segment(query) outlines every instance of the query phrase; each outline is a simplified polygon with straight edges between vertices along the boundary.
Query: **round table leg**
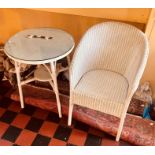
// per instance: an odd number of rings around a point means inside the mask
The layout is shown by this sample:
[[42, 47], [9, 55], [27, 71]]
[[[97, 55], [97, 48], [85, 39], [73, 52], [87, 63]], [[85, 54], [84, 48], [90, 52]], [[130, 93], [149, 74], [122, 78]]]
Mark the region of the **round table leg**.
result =
[[15, 61], [15, 64], [16, 74], [18, 87], [20, 99], [21, 108], [24, 108], [24, 103], [22, 89], [21, 85], [20, 72], [20, 63], [19, 63]]
[[51, 67], [51, 69], [53, 77], [53, 81], [54, 91], [56, 95], [56, 99], [57, 103], [58, 112], [60, 119], [62, 116], [61, 109], [61, 105], [59, 95], [58, 85], [57, 80], [56, 66], [56, 62], [55, 61], [50, 63]]

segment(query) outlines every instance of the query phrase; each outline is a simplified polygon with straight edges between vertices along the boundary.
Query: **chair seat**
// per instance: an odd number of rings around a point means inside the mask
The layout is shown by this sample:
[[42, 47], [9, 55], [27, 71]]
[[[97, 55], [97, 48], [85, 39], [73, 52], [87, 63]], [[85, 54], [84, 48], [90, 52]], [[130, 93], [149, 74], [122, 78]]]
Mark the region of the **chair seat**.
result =
[[109, 114], [119, 117], [121, 117], [121, 114], [124, 107], [128, 89], [128, 82], [125, 77], [120, 74], [113, 72], [105, 70], [95, 70], [87, 72], [83, 75], [81, 79], [72, 92], [72, 103], [75, 104], [80, 105], [85, 107], [103, 112]]

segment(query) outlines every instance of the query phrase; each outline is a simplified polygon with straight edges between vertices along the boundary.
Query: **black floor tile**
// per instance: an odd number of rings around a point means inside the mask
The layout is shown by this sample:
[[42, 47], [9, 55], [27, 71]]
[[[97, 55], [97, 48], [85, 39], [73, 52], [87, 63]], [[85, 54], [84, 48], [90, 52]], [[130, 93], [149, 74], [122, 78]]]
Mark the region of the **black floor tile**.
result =
[[57, 113], [51, 112], [50, 112], [47, 118], [48, 121], [53, 121], [51, 122], [59, 123], [60, 121], [60, 119]]
[[100, 146], [101, 144], [102, 138], [91, 134], [88, 134], [85, 144], [87, 146]]
[[116, 137], [106, 133], [104, 133], [104, 138], [105, 138], [115, 141]]
[[90, 127], [86, 124], [79, 121], [76, 121], [74, 128], [88, 132], [89, 128]]
[[13, 146], [19, 146], [21, 145], [13, 144]]
[[78, 146], [73, 144], [68, 143], [67, 144], [66, 146]]
[[32, 116], [36, 109], [37, 108], [29, 105], [26, 105], [24, 109], [22, 109], [21, 113], [31, 116]]
[[8, 110], [1, 116], [0, 121], [10, 124], [14, 119], [16, 117], [17, 113], [9, 110]]
[[3, 139], [5, 139], [12, 142], [15, 142], [17, 138], [18, 137], [22, 130], [16, 127], [12, 126], [10, 126], [3, 135], [2, 138]]
[[4, 97], [1, 101], [0, 103], [0, 107], [7, 109], [12, 102], [12, 100], [8, 98]]
[[32, 117], [31, 119], [26, 126], [26, 129], [30, 130], [34, 132], [38, 132], [44, 121], [40, 119]]
[[38, 134], [34, 140], [32, 144], [32, 146], [48, 146], [49, 143], [51, 138]]
[[61, 140], [66, 141], [68, 140], [72, 130], [73, 129], [63, 126], [60, 125], [57, 129], [54, 135], [54, 138]]

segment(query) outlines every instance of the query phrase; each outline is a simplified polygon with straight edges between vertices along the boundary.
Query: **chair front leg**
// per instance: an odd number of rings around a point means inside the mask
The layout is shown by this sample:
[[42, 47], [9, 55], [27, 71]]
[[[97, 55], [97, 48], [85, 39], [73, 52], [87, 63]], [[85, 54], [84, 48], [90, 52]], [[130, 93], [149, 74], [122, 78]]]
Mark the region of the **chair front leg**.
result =
[[121, 117], [118, 129], [116, 139], [117, 143], [120, 139], [123, 128], [124, 123], [126, 115], [125, 113], [125, 115]]
[[121, 116], [119, 125], [116, 138], [116, 141], [119, 141], [120, 139], [123, 128], [123, 127], [125, 120], [127, 112], [127, 111], [131, 98], [132, 95], [128, 95], [127, 99], [126, 99], [124, 108]]
[[71, 126], [72, 121], [72, 117], [74, 104], [72, 102], [71, 95], [70, 97], [69, 106], [68, 119], [68, 126]]

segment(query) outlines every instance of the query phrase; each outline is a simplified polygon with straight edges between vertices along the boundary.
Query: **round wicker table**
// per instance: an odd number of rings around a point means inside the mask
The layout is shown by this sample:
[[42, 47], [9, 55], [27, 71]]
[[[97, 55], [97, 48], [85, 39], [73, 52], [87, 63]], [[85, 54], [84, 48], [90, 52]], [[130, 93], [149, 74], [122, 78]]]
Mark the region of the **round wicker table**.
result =
[[[4, 49], [6, 55], [13, 60], [14, 60], [15, 64], [16, 73], [18, 86], [20, 98], [21, 108], [24, 108], [24, 103], [22, 89], [22, 85], [31, 82], [35, 80], [45, 81], [49, 81], [56, 95], [57, 105], [59, 116], [60, 117], [62, 117], [60, 100], [59, 95], [57, 80], [57, 76], [59, 72], [67, 70], [70, 63], [70, 61], [68, 55], [70, 54], [74, 47], [74, 41], [72, 36], [68, 33], [62, 30], [53, 28], [36, 28], [32, 29], [27, 29], [20, 32], [19, 32], [10, 38], [6, 43]], [[21, 63], [28, 64], [37, 65], [37, 68], [34, 73], [34, 77], [32, 78], [21, 81], [20, 72], [20, 65]], [[63, 58], [67, 57], [68, 62], [68, 66], [64, 68], [57, 70], [57, 61]]]

